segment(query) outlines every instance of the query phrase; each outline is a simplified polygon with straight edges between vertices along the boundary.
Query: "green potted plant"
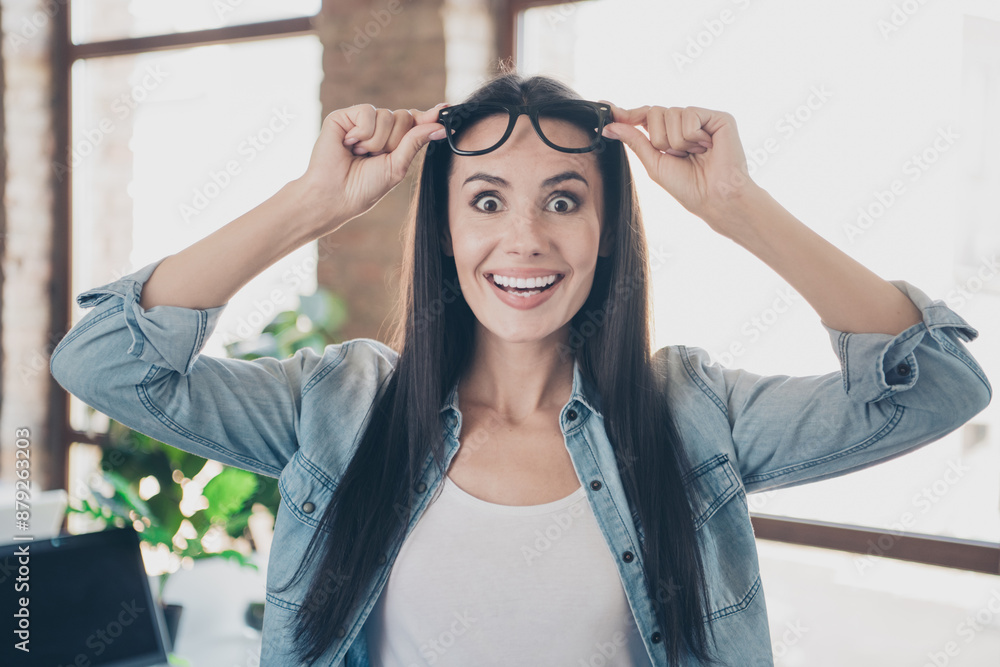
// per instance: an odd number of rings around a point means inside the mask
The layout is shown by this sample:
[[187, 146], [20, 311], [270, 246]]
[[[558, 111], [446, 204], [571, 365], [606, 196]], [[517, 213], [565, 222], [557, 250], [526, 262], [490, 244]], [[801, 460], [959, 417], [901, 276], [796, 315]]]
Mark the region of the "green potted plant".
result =
[[[255, 547], [248, 526], [252, 513], [266, 510], [276, 517], [280, 498], [276, 479], [227, 466], [209, 479], [201, 489], [196, 510], [186, 504], [184, 488], [209, 464], [208, 460], [165, 444], [112, 420], [102, 439], [101, 471], [92, 481], [90, 498], [71, 498], [69, 510], [121, 527], [130, 522], [140, 534], [141, 540], [151, 549], [167, 553], [174, 566], [159, 576], [159, 597], [161, 601], [167, 579], [185, 559], [227, 558], [254, 569], [258, 568], [247, 556]], [[341, 342], [339, 331], [347, 320], [347, 310], [343, 299], [321, 287], [314, 294], [300, 297], [298, 309], [279, 312], [256, 339], [226, 345], [227, 354], [232, 358], [253, 359], [265, 356], [286, 358], [305, 346], [322, 353], [326, 345]], [[174, 605], [164, 605], [172, 641], [175, 636], [180, 610]], [[248, 622], [262, 611], [258, 608], [248, 610]]]

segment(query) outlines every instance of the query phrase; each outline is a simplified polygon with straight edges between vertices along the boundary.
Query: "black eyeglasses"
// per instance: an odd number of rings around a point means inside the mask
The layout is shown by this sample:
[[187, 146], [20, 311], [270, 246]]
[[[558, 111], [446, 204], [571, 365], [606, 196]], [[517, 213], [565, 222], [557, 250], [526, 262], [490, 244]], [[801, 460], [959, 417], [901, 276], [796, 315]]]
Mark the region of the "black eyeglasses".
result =
[[[568, 153], [582, 153], [591, 151], [601, 145], [603, 127], [613, 119], [609, 105], [595, 102], [580, 100], [567, 100], [534, 105], [516, 105], [501, 103], [474, 103], [460, 104], [444, 108], [439, 111], [438, 122], [444, 125], [448, 143], [452, 151], [459, 155], [479, 155], [491, 152], [503, 144], [510, 136], [520, 115], [527, 114], [536, 132], [545, 144], [557, 150]], [[506, 115], [508, 120], [505, 130], [501, 123], [479, 124], [481, 120], [494, 115]], [[567, 122], [575, 127], [566, 127]]]

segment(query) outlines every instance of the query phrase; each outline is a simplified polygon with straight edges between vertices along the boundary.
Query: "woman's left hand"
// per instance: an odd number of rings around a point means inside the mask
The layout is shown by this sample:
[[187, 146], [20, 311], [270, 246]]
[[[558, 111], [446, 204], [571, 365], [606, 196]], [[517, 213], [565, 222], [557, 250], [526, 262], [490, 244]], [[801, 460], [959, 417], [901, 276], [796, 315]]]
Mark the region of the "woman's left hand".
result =
[[[614, 122], [605, 125], [604, 134], [609, 138], [622, 140], [637, 155], [651, 177], [688, 210], [702, 218], [715, 230], [725, 234], [725, 222], [748, 195], [760, 188], [749, 178], [745, 155], [738, 134], [734, 118], [728, 113], [696, 107], [673, 107], [645, 106], [633, 109], [623, 109], [611, 104]], [[644, 135], [636, 126], [642, 126], [649, 136]]]

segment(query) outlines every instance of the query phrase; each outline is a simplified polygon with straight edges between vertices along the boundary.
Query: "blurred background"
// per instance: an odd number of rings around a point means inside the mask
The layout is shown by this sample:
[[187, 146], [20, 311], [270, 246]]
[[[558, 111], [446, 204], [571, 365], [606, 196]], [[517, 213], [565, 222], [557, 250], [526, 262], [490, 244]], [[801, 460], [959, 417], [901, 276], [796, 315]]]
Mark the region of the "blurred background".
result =
[[[61, 530], [73, 533], [129, 524], [143, 534], [143, 560], [165, 603], [183, 603], [174, 652], [195, 664], [253, 664], [260, 638], [243, 609], [263, 596], [269, 524], [279, 500], [271, 479], [247, 479], [127, 432], [62, 390], [48, 375], [48, 355], [83, 312], [73, 297], [191, 245], [258, 204], [303, 172], [324, 115], [359, 102], [392, 108], [428, 108], [441, 101], [457, 103], [506, 60], [524, 73], [557, 76], [587, 98], [623, 105], [697, 106], [729, 111], [737, 120], [752, 177], [804, 223], [884, 278], [906, 280], [952, 308], [980, 332], [969, 348], [995, 385], [1000, 376], [1000, 6], [986, 0], [807, 3], [742, 1], [589, 0], [571, 3], [507, 0], [282, 1], [2, 0], [0, 211], [0, 342], [0, 476], [6, 505], [12, 505], [17, 429], [31, 429], [34, 492], [63, 490], [68, 508]], [[823, 482], [750, 496], [777, 665], [1000, 665], [1000, 408], [995, 401], [969, 423], [929, 446], [873, 468]], [[651, 181], [631, 153], [651, 253], [656, 345], [703, 346], [719, 364], [766, 374], [812, 375], [840, 369], [817, 313], [776, 274], [744, 249], [716, 234]], [[402, 230], [414, 174], [361, 219], [290, 254], [250, 282], [228, 305], [202, 353], [250, 358], [363, 336], [386, 340], [398, 283]], [[213, 503], [221, 496], [240, 500], [221, 509]]]

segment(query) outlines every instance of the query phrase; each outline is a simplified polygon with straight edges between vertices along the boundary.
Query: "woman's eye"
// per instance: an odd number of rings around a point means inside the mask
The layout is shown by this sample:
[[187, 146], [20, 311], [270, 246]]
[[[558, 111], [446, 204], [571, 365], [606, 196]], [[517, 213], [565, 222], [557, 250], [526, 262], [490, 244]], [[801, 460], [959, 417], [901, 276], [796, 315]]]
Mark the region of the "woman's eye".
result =
[[479, 196], [472, 202], [474, 207], [484, 212], [495, 212], [500, 210], [501, 204], [499, 198], [494, 195], [484, 194]]
[[548, 210], [559, 213], [567, 213], [575, 210], [578, 204], [575, 198], [567, 195], [560, 195], [549, 201]]

